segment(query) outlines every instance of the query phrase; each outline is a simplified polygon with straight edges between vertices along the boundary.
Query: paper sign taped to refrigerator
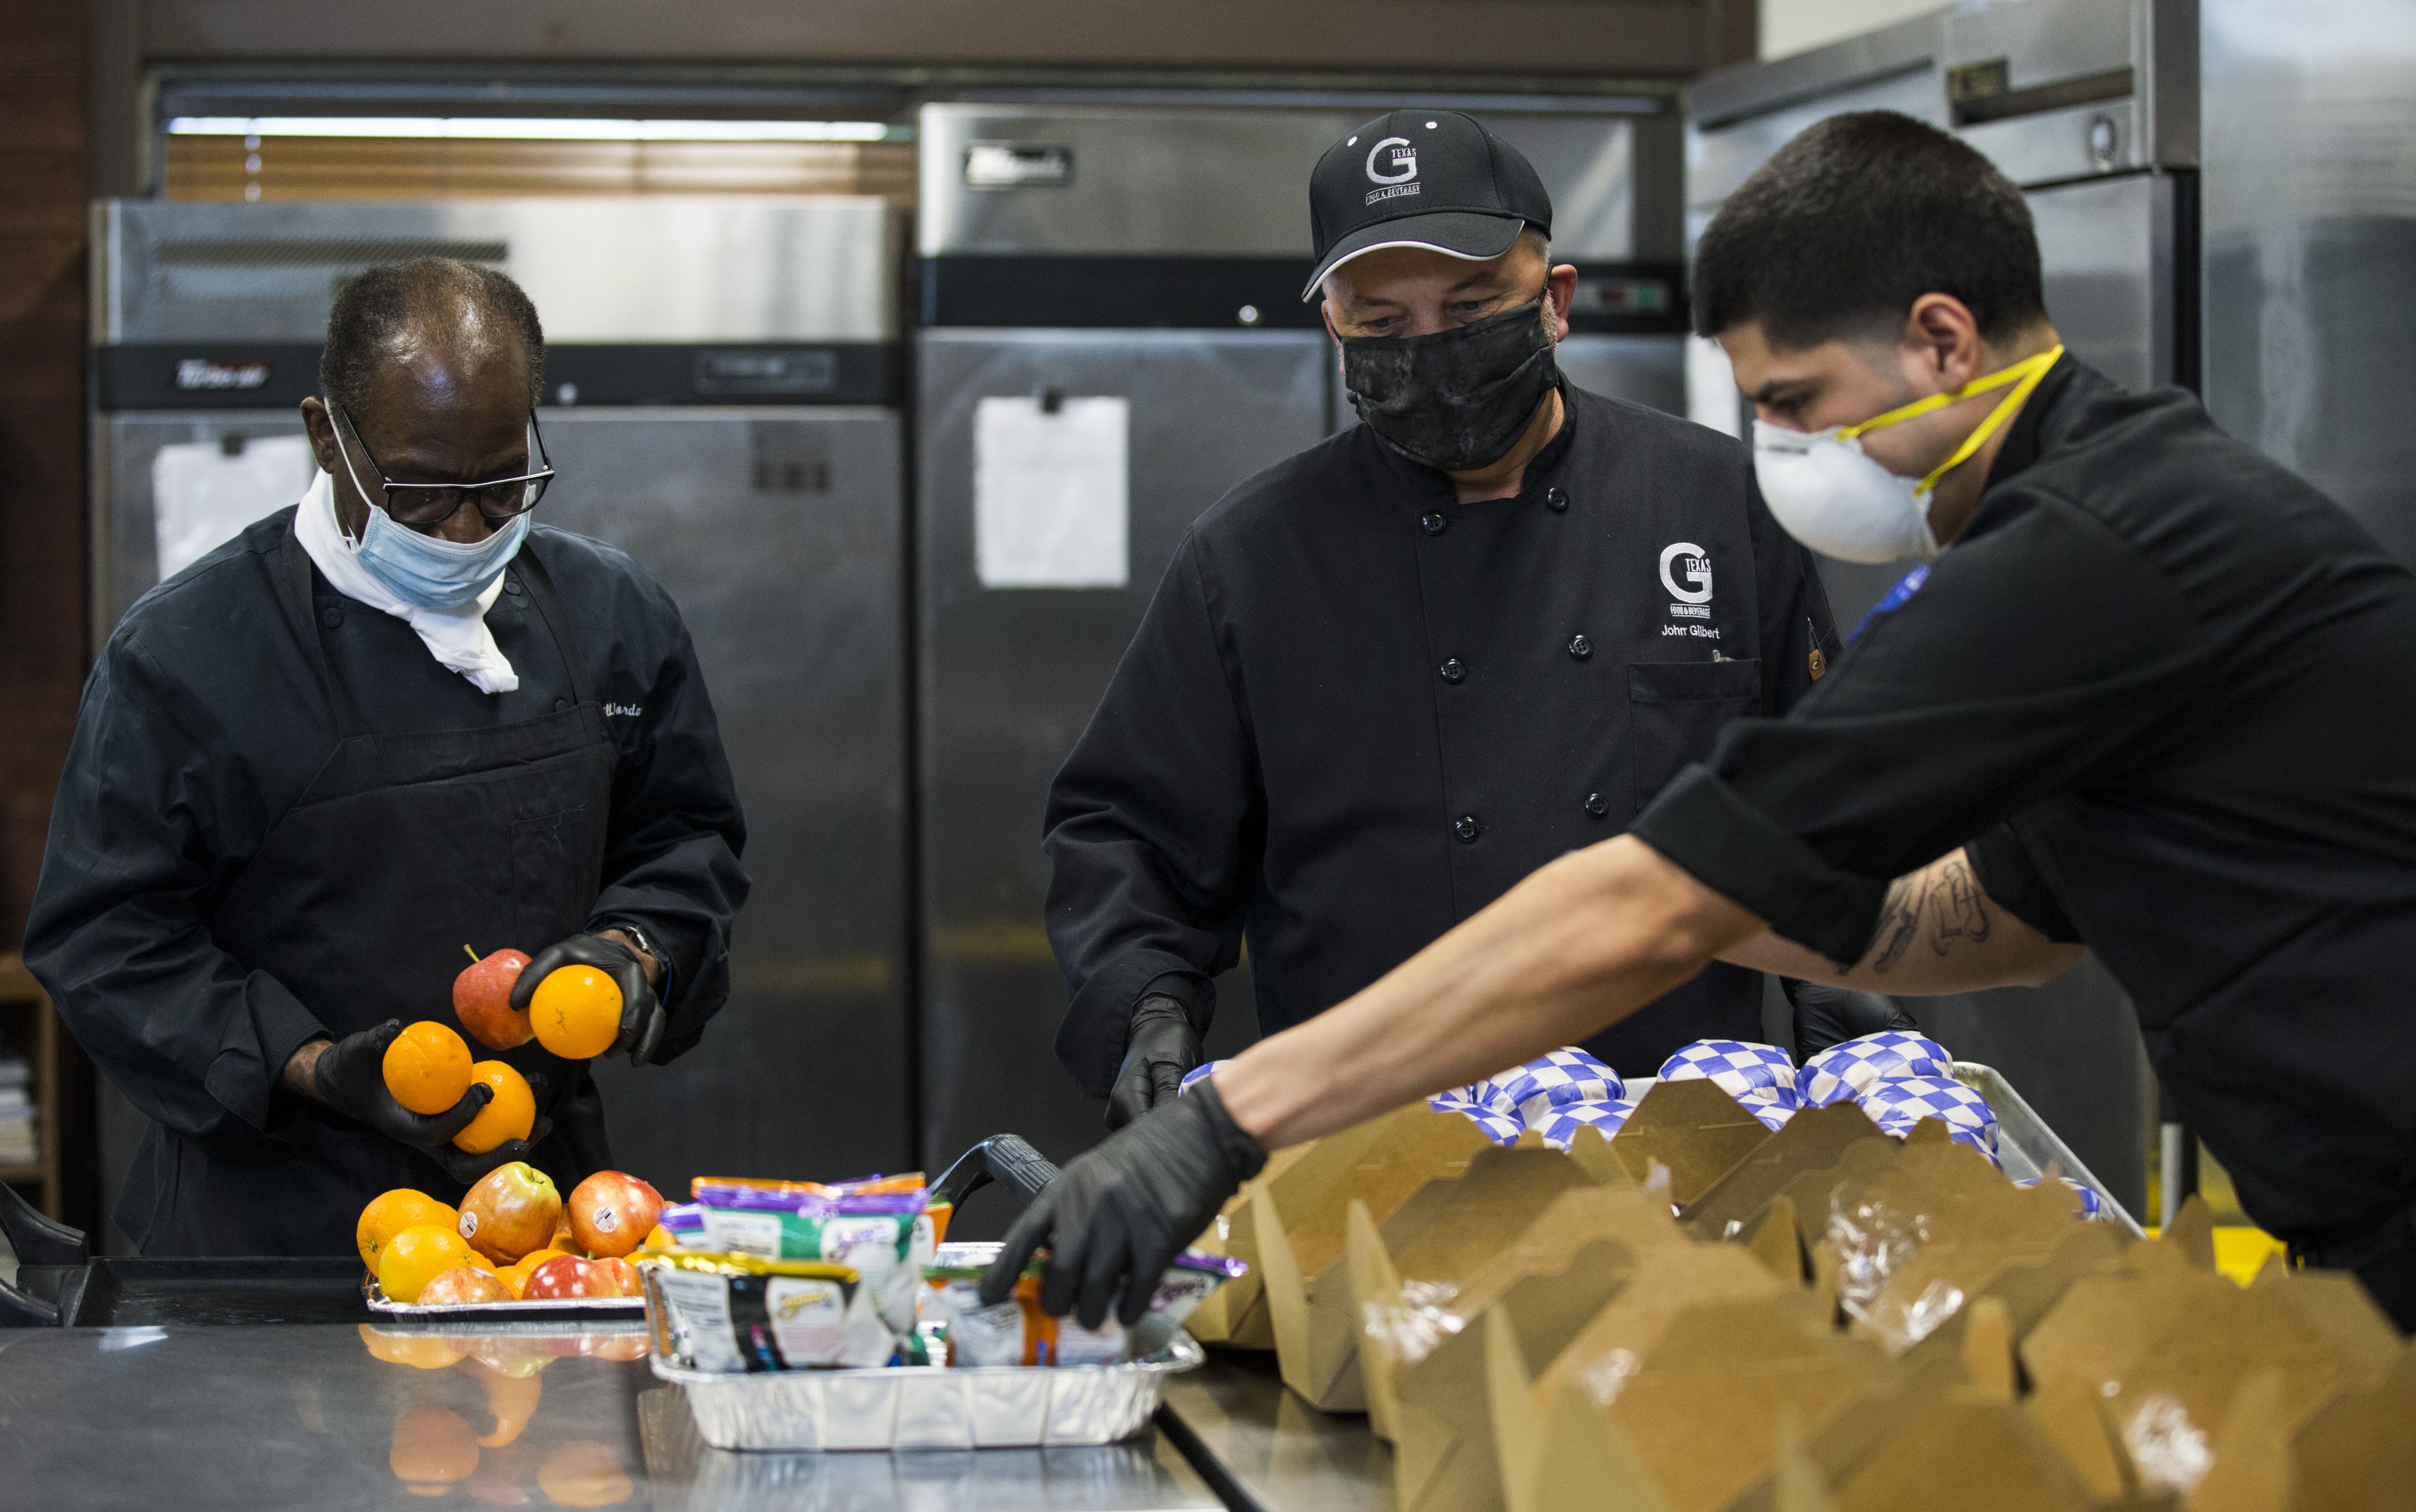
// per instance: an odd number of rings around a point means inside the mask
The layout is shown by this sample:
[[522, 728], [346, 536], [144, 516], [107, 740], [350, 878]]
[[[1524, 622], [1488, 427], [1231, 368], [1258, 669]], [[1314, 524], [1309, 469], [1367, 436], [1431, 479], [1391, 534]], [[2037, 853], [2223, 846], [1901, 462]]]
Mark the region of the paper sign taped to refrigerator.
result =
[[1121, 588], [1128, 583], [1128, 401], [1121, 397], [1065, 398], [1050, 405], [1032, 397], [991, 397], [979, 400], [974, 423], [974, 550], [977, 579], [985, 588]]
[[317, 463], [305, 436], [290, 435], [255, 438], [230, 446], [221, 440], [162, 446], [151, 466], [157, 558], [162, 582], [234, 537], [253, 522], [299, 501], [317, 473]]

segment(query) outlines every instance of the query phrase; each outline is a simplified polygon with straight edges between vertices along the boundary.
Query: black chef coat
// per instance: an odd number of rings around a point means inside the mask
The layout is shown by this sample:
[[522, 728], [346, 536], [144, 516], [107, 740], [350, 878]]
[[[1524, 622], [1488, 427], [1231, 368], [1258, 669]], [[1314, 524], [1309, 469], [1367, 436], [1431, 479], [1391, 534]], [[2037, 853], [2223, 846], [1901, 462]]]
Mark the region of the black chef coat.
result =
[[[270, 831], [328, 762], [339, 734], [314, 655], [279, 606], [278, 575], [294, 509], [276, 513], [142, 598], [117, 626], [90, 677], [58, 794], [24, 957], [87, 1051], [156, 1125], [222, 1161], [278, 1159], [277, 1127], [300, 1111], [276, 1079], [294, 1050], [325, 1031], [313, 1006], [271, 975], [234, 959], [212, 936], [210, 920]], [[617, 748], [600, 889], [591, 921], [637, 920], [667, 958], [672, 991], [663, 1059], [692, 1046], [727, 996], [729, 930], [748, 885], [739, 862], [745, 829], [712, 709], [686, 630], [669, 596], [620, 551], [540, 525], [533, 538], [551, 575], [566, 633]], [[521, 680], [516, 691], [489, 695], [437, 663], [406, 622], [341, 597], [311, 570], [319, 643], [372, 734], [475, 730], [521, 723], [572, 706], [570, 672], [514, 568], [486, 620]], [[141, 1244], [154, 1214], [131, 1182], [120, 1224]], [[498, 883], [498, 930], [508, 931], [509, 890]], [[430, 1002], [420, 1017], [449, 1019], [449, 1002]], [[534, 952], [553, 941], [493, 939]]]
[[[1838, 647], [1812, 561], [1774, 522], [1758, 496], [1748, 451], [1730, 437], [1644, 407], [1564, 387], [1565, 420], [1512, 498], [1460, 505], [1447, 476], [1404, 460], [1359, 425], [1243, 483], [1198, 520], [1184, 538], [1092, 721], [1055, 781], [1047, 815], [1048, 924], [1071, 995], [1058, 1052], [1090, 1096], [1106, 1095], [1124, 1050], [1130, 1007], [1147, 992], [1174, 996], [1203, 1029], [1215, 1004], [1211, 975], [1232, 964], [1246, 937], [1261, 1029], [1272, 1034], [1347, 998], [1562, 853], [1611, 837], [1734, 716], [1784, 711]], [[1650, 1075], [1677, 1046], [1706, 1035], [1759, 1038], [1760, 974], [1717, 965], [1593, 1044], [1623, 1073]]]
[[1889, 880], [1964, 845], [1989, 897], [2055, 939], [2088, 943], [2134, 999], [2151, 1059], [2181, 1111], [2232, 1175], [2248, 1214], [2279, 1237], [2313, 1246], [2387, 1217], [2416, 1194], [2416, 580], [2346, 513], [2284, 468], [2216, 430], [2192, 395], [2174, 390], [2132, 395], [2067, 356], [2052, 370], [2009, 434], [1971, 522], [1902, 606], [1876, 617], [1827, 678], [1783, 720], [1740, 720], [1638, 821], [1636, 831], [1676, 863], [1796, 940], [1843, 963], [1868, 946]]

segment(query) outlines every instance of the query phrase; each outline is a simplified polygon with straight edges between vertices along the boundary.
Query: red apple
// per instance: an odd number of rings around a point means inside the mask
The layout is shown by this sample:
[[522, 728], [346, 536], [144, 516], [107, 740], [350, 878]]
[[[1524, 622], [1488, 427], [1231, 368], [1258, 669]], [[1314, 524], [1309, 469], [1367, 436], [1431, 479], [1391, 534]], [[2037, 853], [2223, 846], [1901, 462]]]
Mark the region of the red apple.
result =
[[642, 1281], [636, 1267], [625, 1259], [609, 1257], [594, 1261], [589, 1278], [590, 1295], [601, 1297], [638, 1297], [642, 1295]]
[[657, 1223], [664, 1204], [657, 1189], [639, 1178], [613, 1170], [592, 1173], [575, 1187], [565, 1208], [576, 1245], [597, 1258], [617, 1258], [635, 1251]]
[[458, 1229], [463, 1240], [499, 1264], [508, 1264], [543, 1247], [551, 1237], [562, 1208], [559, 1194], [551, 1178], [524, 1162], [515, 1161], [496, 1168], [468, 1190], [459, 1208]]
[[417, 1300], [420, 1306], [506, 1302], [513, 1300], [508, 1288], [491, 1273], [474, 1265], [453, 1266], [426, 1283]]
[[458, 975], [452, 990], [457, 1017], [472, 1036], [493, 1050], [509, 1050], [526, 1043], [535, 1036], [529, 1015], [512, 1011], [509, 1001], [514, 986], [531, 958], [517, 949], [503, 949], [478, 959], [473, 952], [473, 963]]
[[531, 1272], [523, 1295], [524, 1301], [582, 1297], [594, 1294], [588, 1290], [595, 1263], [573, 1256], [562, 1256], [545, 1262]]

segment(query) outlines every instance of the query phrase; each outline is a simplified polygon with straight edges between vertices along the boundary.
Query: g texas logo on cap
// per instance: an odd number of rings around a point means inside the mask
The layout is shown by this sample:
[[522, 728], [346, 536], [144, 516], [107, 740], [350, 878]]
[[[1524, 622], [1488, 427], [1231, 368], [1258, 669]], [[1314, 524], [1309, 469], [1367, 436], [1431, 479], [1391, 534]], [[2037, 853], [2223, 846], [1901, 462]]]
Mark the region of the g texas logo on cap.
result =
[[[1366, 174], [1370, 182], [1381, 187], [1367, 193], [1365, 204], [1372, 205], [1382, 200], [1421, 192], [1422, 186], [1416, 182], [1418, 168], [1415, 148], [1408, 139], [1393, 135], [1379, 141], [1370, 148], [1366, 159]], [[1379, 158], [1388, 153], [1389, 171], [1380, 171]]]
[[[1659, 557], [1659, 579], [1674, 601], [1669, 612], [1680, 617], [1709, 618], [1707, 605], [1714, 595], [1712, 567], [1707, 552], [1695, 543], [1681, 541], [1666, 546]], [[1683, 573], [1684, 582], [1682, 586], [1679, 574]]]

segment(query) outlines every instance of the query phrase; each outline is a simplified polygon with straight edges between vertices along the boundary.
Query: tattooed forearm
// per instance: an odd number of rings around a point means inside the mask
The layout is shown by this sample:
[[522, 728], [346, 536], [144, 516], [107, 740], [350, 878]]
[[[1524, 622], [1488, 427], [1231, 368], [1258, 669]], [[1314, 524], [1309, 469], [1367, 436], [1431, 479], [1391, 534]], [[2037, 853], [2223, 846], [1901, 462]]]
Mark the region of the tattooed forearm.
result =
[[1920, 871], [1897, 879], [1890, 887], [1868, 962], [1870, 971], [1883, 975], [1899, 963], [1916, 942], [1925, 942], [1935, 957], [1945, 957], [1957, 940], [1976, 945], [1987, 940], [1991, 927], [1985, 896], [1964, 854], [1958, 851]]

